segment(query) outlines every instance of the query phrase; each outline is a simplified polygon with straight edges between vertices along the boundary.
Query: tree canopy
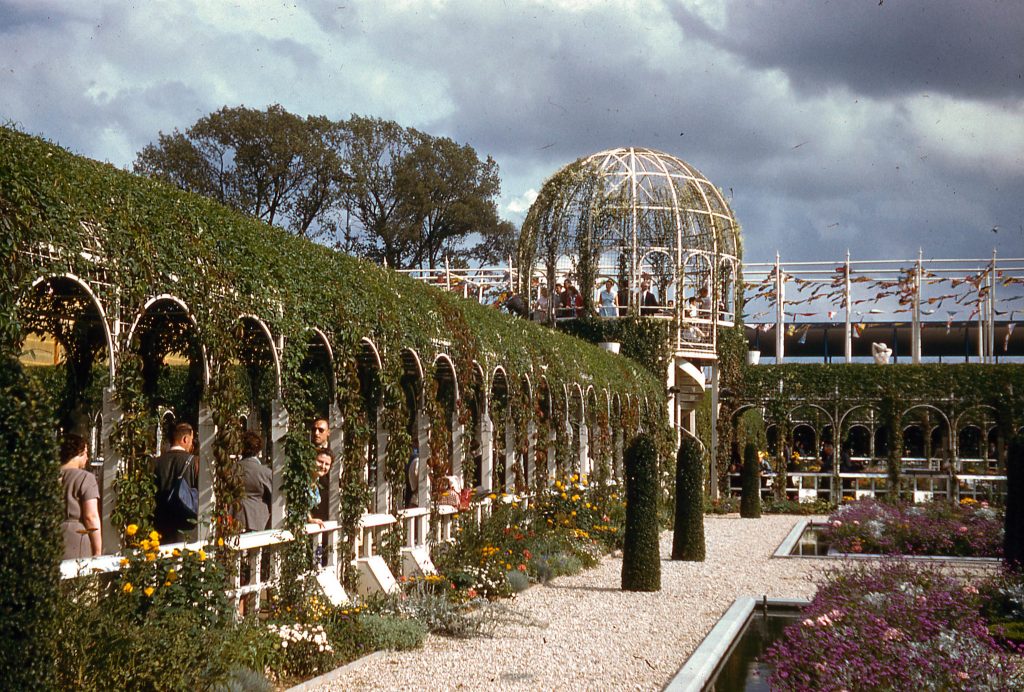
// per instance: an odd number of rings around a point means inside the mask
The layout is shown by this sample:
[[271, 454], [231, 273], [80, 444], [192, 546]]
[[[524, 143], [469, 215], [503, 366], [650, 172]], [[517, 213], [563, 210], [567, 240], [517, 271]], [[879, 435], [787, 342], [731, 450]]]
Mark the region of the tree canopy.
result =
[[498, 166], [490, 156], [482, 160], [472, 146], [404, 127], [393, 121], [356, 115], [338, 121], [322, 116], [300, 117], [275, 104], [262, 111], [241, 106], [224, 108], [202, 117], [184, 132], [159, 133], [157, 141], [144, 147], [137, 155], [133, 170], [215, 199], [245, 213], [295, 233], [396, 268], [438, 265], [446, 256], [459, 264], [471, 258], [486, 262], [503, 261], [515, 243], [515, 227], [498, 217], [496, 199], [501, 190]]

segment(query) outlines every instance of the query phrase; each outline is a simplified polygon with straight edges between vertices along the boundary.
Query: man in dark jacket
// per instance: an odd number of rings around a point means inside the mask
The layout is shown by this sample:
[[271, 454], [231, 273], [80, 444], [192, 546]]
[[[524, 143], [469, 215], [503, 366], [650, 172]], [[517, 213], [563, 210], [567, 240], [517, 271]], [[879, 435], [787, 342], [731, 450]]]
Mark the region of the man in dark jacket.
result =
[[192, 528], [184, 517], [177, 514], [166, 502], [167, 494], [176, 480], [183, 474], [193, 488], [197, 488], [198, 472], [198, 463], [192, 454], [194, 441], [194, 430], [189, 423], [180, 423], [174, 427], [172, 438], [172, 446], [155, 460], [154, 479], [156, 486], [156, 504], [154, 516], [154, 525], [164, 544], [185, 541], [185, 532], [190, 532]]

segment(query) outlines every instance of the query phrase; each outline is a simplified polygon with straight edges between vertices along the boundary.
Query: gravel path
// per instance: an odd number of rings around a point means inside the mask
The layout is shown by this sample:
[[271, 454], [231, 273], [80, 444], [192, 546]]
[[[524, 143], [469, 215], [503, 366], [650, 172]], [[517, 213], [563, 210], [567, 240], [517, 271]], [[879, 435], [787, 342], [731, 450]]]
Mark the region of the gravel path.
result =
[[812, 580], [831, 560], [769, 558], [800, 517], [769, 515], [753, 521], [732, 515], [706, 517], [707, 560], [702, 563], [669, 561], [671, 532], [661, 535], [662, 591], [651, 594], [621, 592], [620, 587], [621, 558], [606, 557], [598, 567], [572, 577], [563, 577], [524, 592], [511, 602], [515, 609], [545, 621], [546, 627], [515, 625], [502, 626], [493, 638], [466, 640], [429, 636], [422, 650], [402, 653], [388, 652], [319, 690], [377, 689], [382, 690], [586, 690], [659, 689], [667, 683], [738, 595], [810, 598], [816, 590]]

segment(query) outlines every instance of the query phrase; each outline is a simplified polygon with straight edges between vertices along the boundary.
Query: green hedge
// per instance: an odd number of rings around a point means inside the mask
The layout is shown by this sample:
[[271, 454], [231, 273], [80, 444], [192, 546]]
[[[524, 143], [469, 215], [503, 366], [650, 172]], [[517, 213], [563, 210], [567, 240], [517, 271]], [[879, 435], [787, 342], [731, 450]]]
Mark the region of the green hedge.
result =
[[747, 443], [744, 448], [741, 478], [742, 485], [741, 492], [740, 516], [744, 518], [760, 518], [761, 514], [760, 482], [761, 478], [760, 466], [756, 446], [752, 443]]
[[642, 432], [630, 444], [625, 454], [626, 511], [621, 586], [624, 591], [659, 591], [661, 586], [658, 513], [658, 461], [656, 444], [652, 436]]
[[1011, 443], [1007, 461], [1007, 491], [1005, 515], [1004, 550], [1004, 560], [1007, 567], [1016, 572], [1024, 572], [1024, 434], [1018, 434]]
[[699, 442], [684, 434], [677, 456], [675, 521], [672, 552], [672, 560], [705, 561], [705, 542], [703, 518], [704, 492], [703, 471], [704, 463], [702, 450]]

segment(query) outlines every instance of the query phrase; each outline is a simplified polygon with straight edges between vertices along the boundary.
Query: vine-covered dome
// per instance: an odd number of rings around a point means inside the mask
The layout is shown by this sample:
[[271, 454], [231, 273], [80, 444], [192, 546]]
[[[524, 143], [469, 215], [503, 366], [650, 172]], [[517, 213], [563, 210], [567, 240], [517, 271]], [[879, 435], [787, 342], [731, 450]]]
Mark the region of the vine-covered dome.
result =
[[[672, 155], [650, 149], [629, 147], [606, 150], [580, 159], [562, 168], [545, 182], [524, 223], [518, 254], [524, 283], [528, 277], [550, 284], [569, 278], [580, 286], [584, 301], [597, 302], [600, 284], [613, 279], [619, 292], [627, 290], [629, 310], [618, 308], [613, 316], [635, 313], [645, 316], [703, 321], [710, 327], [720, 322], [732, 323], [736, 274], [741, 253], [739, 227], [721, 191], [694, 167]], [[700, 350], [713, 349], [713, 329], [690, 330], [691, 342], [704, 344]], [[637, 290], [646, 284], [653, 295], [658, 309], [641, 309], [642, 293]], [[697, 297], [702, 304], [699, 313], [687, 314], [685, 304]]]

